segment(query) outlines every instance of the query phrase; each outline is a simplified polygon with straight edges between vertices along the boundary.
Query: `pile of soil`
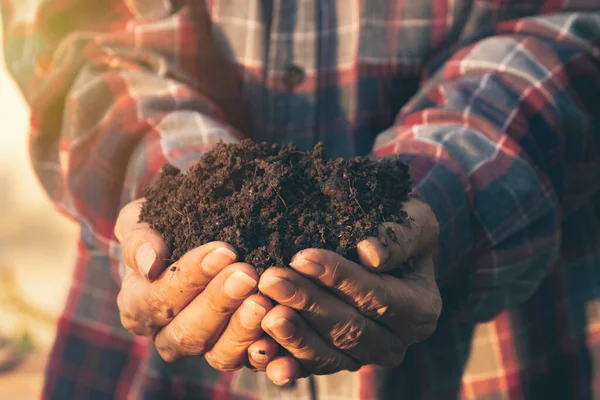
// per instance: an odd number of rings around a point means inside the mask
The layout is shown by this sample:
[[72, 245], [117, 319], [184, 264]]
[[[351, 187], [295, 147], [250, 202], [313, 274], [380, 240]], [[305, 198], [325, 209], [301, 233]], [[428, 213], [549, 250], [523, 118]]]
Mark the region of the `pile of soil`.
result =
[[406, 219], [401, 207], [410, 192], [409, 168], [397, 157], [373, 160], [363, 157], [348, 160], [327, 158], [321, 142], [308, 152], [301, 151], [293, 144], [280, 146], [246, 140], [236, 144], [219, 144], [201, 157], [200, 161], [185, 174], [169, 164], [164, 168], [156, 184], [146, 192], [147, 201], [142, 209], [140, 220], [150, 223], [152, 228], [160, 232], [172, 252], [171, 258], [175, 260], [194, 247], [216, 240], [227, 242], [237, 249], [241, 260], [254, 265], [259, 273], [270, 266], [286, 266], [294, 254], [305, 248], [322, 248], [332, 250], [350, 259], [356, 260], [356, 246], [360, 240], [377, 235], [378, 224], [385, 221], [402, 222]]

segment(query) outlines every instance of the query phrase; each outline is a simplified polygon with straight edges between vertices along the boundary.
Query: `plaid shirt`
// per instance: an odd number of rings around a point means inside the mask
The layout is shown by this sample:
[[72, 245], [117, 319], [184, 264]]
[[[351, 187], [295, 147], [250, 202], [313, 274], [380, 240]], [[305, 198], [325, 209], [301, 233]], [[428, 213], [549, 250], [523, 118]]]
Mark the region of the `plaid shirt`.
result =
[[[600, 397], [600, 1], [594, 0], [53, 0], [1, 0], [7, 65], [32, 108], [30, 145], [33, 164], [45, 188], [61, 210], [80, 221], [81, 233], [73, 282], [47, 370], [43, 398], [60, 399], [142, 398], [289, 399], [444, 399], [568, 399]], [[373, 367], [300, 381], [292, 388], [278, 389], [260, 372], [217, 373], [198, 357], [166, 365], [146, 341], [129, 335], [120, 325], [115, 298], [119, 289], [120, 250], [112, 232], [120, 206], [140, 196], [166, 161], [185, 169], [218, 140], [235, 141], [242, 137], [273, 142], [293, 141], [306, 148], [321, 140], [333, 157], [400, 153], [411, 168], [415, 194], [431, 205], [441, 225], [438, 277], [445, 309], [434, 337], [412, 348], [401, 368], [385, 370]]]

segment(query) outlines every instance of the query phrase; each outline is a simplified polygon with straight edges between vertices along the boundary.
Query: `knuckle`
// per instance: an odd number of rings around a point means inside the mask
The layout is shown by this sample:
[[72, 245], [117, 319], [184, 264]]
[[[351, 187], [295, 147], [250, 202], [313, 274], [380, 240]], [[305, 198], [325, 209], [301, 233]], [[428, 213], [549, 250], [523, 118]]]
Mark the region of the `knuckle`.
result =
[[117, 307], [119, 310], [122, 325], [128, 330], [130, 330], [129, 326], [138, 325], [138, 316], [139, 312], [136, 311], [134, 307], [132, 307], [127, 295], [124, 291], [120, 291], [117, 297]]
[[415, 340], [416, 343], [420, 342], [430, 337], [436, 331], [437, 327], [437, 322], [432, 322], [434, 323], [426, 323], [419, 326], [416, 331]]
[[222, 372], [226, 372], [235, 371], [241, 368], [243, 366], [239, 363], [237, 363], [232, 360], [226, 360], [220, 355], [215, 352], [207, 352], [204, 356], [208, 364], [215, 369]]
[[152, 290], [149, 295], [147, 299], [147, 303], [149, 315], [151, 315], [153, 320], [162, 325], [165, 325], [174, 319], [175, 316], [175, 312], [171, 306], [164, 298], [164, 296], [155, 290]]
[[126, 298], [127, 294], [122, 290], [120, 290], [117, 296], [117, 306], [119, 310], [122, 314], [126, 313], [129, 317], [133, 318], [133, 316], [130, 311], [128, 306], [128, 302]]
[[436, 301], [426, 307], [424, 311], [422, 311], [421, 316], [411, 324], [413, 326], [411, 335], [409, 335], [412, 343], [418, 343], [430, 337], [436, 331], [441, 310], [441, 301]]
[[[441, 314], [442, 308], [442, 301], [440, 293], [437, 287], [434, 288], [425, 295], [421, 297], [421, 317], [419, 320], [419, 324], [425, 324], [436, 323], [439, 318]], [[430, 300], [424, 303], [423, 299], [428, 299]]]
[[117, 306], [119, 310], [119, 313], [121, 324], [126, 330], [135, 335], [143, 336], [147, 333], [144, 327], [140, 322], [139, 313], [135, 308], [131, 306], [131, 303], [127, 295], [124, 291], [120, 291], [117, 297]]
[[366, 318], [356, 317], [346, 321], [342, 322], [334, 326], [330, 333], [332, 344], [340, 350], [348, 350], [356, 348], [360, 342], [361, 339], [364, 334], [366, 327]]
[[414, 341], [418, 343], [428, 338], [436, 331], [442, 308], [442, 302], [439, 290], [435, 290], [434, 294], [430, 298], [430, 302], [426, 305], [424, 307], [421, 318], [417, 321], [415, 330]]
[[433, 300], [428, 313], [428, 318], [432, 321], [437, 321], [439, 318], [441, 314], [442, 310], [442, 300], [439, 291], [436, 291], [436, 293]]
[[134, 335], [141, 335], [144, 333], [142, 327], [135, 321], [129, 318], [122, 313], [120, 315], [121, 326], [129, 332]]
[[289, 302], [291, 306], [296, 309], [300, 310], [305, 313], [311, 315], [315, 315], [320, 308], [318, 302], [314, 301], [314, 299], [310, 292], [303, 291], [298, 291], [294, 297]]
[[[295, 331], [291, 336], [283, 338], [284, 337], [280, 337], [276, 340], [280, 345], [287, 349], [294, 349], [296, 353], [300, 354], [304, 358], [310, 359], [314, 357], [314, 346], [312, 341], [313, 339], [305, 333], [303, 327]], [[269, 332], [273, 333], [272, 332], [269, 328]]]
[[250, 346], [254, 341], [258, 339], [263, 332], [260, 323], [254, 328], [248, 328], [244, 327], [238, 317], [237, 322], [229, 324], [227, 329], [231, 329], [232, 339], [232, 343], [237, 345], [244, 346]]
[[283, 347], [296, 349], [299, 353], [306, 354], [312, 354], [313, 349], [308, 340], [302, 335], [298, 333], [294, 333], [292, 336], [285, 338], [279, 338], [278, 341]]
[[393, 368], [401, 365], [404, 360], [406, 354], [406, 350], [402, 349], [394, 352], [387, 352], [378, 364], [380, 366], [386, 368]]
[[388, 345], [386, 349], [386, 353], [392, 353], [405, 352], [407, 347], [408, 347], [406, 342], [402, 336], [398, 334], [389, 334], [388, 337], [387, 342], [388, 340]]
[[223, 317], [223, 318], [228, 316], [232, 313], [232, 309], [224, 302], [220, 302], [215, 296], [211, 296], [207, 302], [207, 306], [210, 310], [212, 314], [218, 317]]
[[179, 263], [174, 263], [173, 266], [177, 268], [177, 272], [179, 275], [179, 280], [182, 286], [192, 291], [200, 291], [205, 290], [206, 284], [201, 273], [199, 275], [198, 269], [194, 268], [188, 268], [183, 266]]
[[162, 359], [166, 362], [169, 363], [176, 361], [181, 358], [179, 354], [175, 351], [169, 348], [165, 347], [158, 347], [157, 345], [157, 351]]
[[319, 363], [318, 371], [316, 371], [317, 374], [321, 374], [326, 375], [332, 374], [350, 368], [350, 364], [346, 369], [340, 353], [335, 353], [330, 356], [324, 359]]
[[203, 355], [207, 347], [206, 341], [199, 335], [194, 335], [189, 332], [178, 325], [175, 325], [171, 330], [171, 341], [174, 346], [179, 349], [182, 354], [187, 355]]
[[389, 297], [389, 287], [380, 280], [373, 289], [367, 292], [360, 292], [354, 297], [359, 310], [365, 316], [369, 318], [379, 318], [388, 309], [387, 304], [390, 304], [387, 300]]

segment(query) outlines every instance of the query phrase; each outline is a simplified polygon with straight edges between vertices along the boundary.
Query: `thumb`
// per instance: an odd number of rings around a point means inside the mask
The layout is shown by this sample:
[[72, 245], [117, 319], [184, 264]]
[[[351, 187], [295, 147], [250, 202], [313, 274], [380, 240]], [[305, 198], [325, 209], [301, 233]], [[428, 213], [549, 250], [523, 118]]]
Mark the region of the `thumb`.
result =
[[407, 215], [406, 223], [397, 223], [387, 222], [380, 225], [378, 231], [378, 237], [370, 237], [360, 242], [357, 248], [359, 260], [363, 266], [377, 272], [384, 272], [396, 269], [406, 268], [411, 259], [428, 252], [432, 252], [436, 248], [439, 231], [438, 223], [430, 207], [425, 202], [412, 198], [402, 207]]
[[134, 271], [138, 272], [148, 280], [152, 280], [159, 276], [162, 271], [167, 267], [168, 247], [158, 232], [150, 228], [148, 223], [139, 222], [139, 216], [145, 199], [139, 199], [126, 205], [119, 214], [115, 227], [115, 236], [121, 245], [124, 261], [127, 267]]

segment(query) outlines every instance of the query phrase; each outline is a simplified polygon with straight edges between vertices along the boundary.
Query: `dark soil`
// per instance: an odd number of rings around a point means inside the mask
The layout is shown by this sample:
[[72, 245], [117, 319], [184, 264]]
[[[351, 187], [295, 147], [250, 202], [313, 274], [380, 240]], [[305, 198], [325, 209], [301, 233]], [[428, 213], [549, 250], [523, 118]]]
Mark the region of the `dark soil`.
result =
[[359, 157], [349, 161], [327, 158], [322, 144], [307, 152], [300, 151], [295, 145], [278, 146], [246, 140], [238, 144], [220, 144], [202, 156], [199, 162], [184, 175], [173, 166], [166, 166], [155, 186], [148, 190], [140, 219], [147, 222], [162, 235], [172, 252], [171, 258], [175, 260], [194, 247], [216, 240], [227, 242], [237, 249], [241, 260], [254, 265], [259, 272], [271, 266], [286, 266], [294, 254], [305, 248], [322, 248], [332, 250], [350, 259], [356, 260], [356, 244], [368, 236], [377, 236], [378, 224], [385, 221], [402, 222], [406, 219], [401, 207], [410, 192], [408, 168], [397, 157], [375, 160]]

